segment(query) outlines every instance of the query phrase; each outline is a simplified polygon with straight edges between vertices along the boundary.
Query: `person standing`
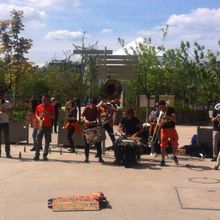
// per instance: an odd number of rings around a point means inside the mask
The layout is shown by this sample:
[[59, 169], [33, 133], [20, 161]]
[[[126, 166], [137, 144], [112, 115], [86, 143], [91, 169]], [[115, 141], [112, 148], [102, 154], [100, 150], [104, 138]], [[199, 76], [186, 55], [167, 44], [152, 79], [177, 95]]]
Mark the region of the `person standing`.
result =
[[42, 143], [43, 135], [45, 139], [45, 143], [43, 155], [43, 160], [48, 160], [47, 156], [48, 154], [50, 144], [51, 140], [52, 127], [53, 123], [54, 115], [54, 106], [50, 104], [49, 96], [47, 95], [43, 95], [41, 99], [41, 101], [42, 103], [37, 106], [36, 109], [36, 116], [38, 123], [38, 127], [36, 137], [36, 148], [35, 157], [32, 159], [38, 161], [40, 156], [40, 150], [42, 147]]
[[53, 121], [54, 131], [56, 134], [57, 132], [57, 127], [59, 115], [59, 112], [61, 107], [61, 103], [60, 103], [57, 101], [56, 100], [53, 96], [51, 99], [51, 103], [54, 107], [55, 112]]
[[218, 150], [220, 139], [220, 103], [217, 103], [214, 108], [212, 115], [211, 120], [213, 123], [213, 159], [212, 157], [211, 161], [215, 161], [217, 160]]
[[79, 125], [77, 121], [77, 107], [75, 101], [72, 100], [68, 101], [65, 107], [66, 119], [66, 123], [65, 127], [67, 130], [67, 136], [70, 146], [69, 152], [72, 153], [76, 153], [76, 150], [74, 144], [73, 133], [74, 135], [75, 131], [79, 133], [80, 133], [80, 129]]
[[98, 108], [100, 112], [101, 124], [102, 124], [104, 128], [107, 132], [112, 142], [112, 146], [113, 144], [114, 146], [115, 140], [113, 128], [113, 113], [117, 110], [117, 106], [112, 102], [107, 102], [107, 100], [108, 99], [104, 98], [98, 103], [97, 108]]
[[36, 108], [39, 103], [38, 103], [37, 99], [33, 98], [32, 97], [29, 101], [29, 105], [28, 120], [32, 129], [33, 129], [32, 135], [33, 141], [33, 147], [29, 150], [31, 151], [35, 151], [36, 149], [36, 142], [37, 126], [38, 128], [37, 124], [36, 113], [35, 115]]
[[161, 116], [160, 120], [161, 126], [160, 139], [161, 143], [160, 143], [162, 159], [160, 164], [161, 166], [165, 166], [165, 161], [166, 151], [169, 145], [169, 141], [172, 146], [173, 154], [173, 159], [176, 164], [179, 164], [178, 159], [176, 155], [178, 146], [178, 136], [177, 132], [175, 128], [176, 116], [175, 110], [174, 108], [170, 106], [166, 106], [166, 102], [163, 100], [162, 99], [159, 103], [159, 108]]
[[155, 108], [151, 111], [147, 120], [147, 123], [150, 123], [149, 132], [149, 136], [148, 140], [151, 150], [151, 155], [157, 156], [158, 153], [160, 153], [159, 133], [160, 131], [159, 132], [157, 124], [157, 120], [159, 113], [159, 106], [157, 102], [155, 105]]
[[4, 96], [5, 92], [4, 91], [0, 91], [0, 158], [1, 156], [1, 133], [3, 132], [5, 144], [5, 149], [6, 157], [8, 158], [12, 158], [11, 154], [10, 153], [10, 141], [9, 124], [9, 119], [11, 112], [12, 106], [9, 100], [6, 100]]
[[[97, 101], [96, 99], [92, 99], [90, 104], [86, 106], [81, 116], [82, 121], [83, 119], [84, 125], [84, 131], [91, 128], [96, 128], [100, 123], [100, 113], [98, 109], [97, 108]], [[101, 145], [101, 141], [99, 141], [95, 143], [95, 144], [97, 151], [97, 155], [99, 159], [99, 162], [104, 162], [104, 160], [102, 158], [102, 152]], [[90, 144], [86, 138], [85, 136], [85, 143], [86, 141], [85, 148], [85, 162], [88, 163], [89, 163], [89, 156]]]

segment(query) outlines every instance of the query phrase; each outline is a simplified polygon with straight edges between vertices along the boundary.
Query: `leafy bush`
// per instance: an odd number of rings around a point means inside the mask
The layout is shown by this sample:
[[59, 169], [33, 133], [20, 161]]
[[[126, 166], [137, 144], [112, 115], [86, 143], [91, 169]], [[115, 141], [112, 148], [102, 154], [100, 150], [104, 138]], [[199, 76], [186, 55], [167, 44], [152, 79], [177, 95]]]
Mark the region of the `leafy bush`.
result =
[[23, 110], [24, 111], [13, 111], [11, 116], [10, 121], [15, 122], [26, 122], [27, 120], [27, 111]]

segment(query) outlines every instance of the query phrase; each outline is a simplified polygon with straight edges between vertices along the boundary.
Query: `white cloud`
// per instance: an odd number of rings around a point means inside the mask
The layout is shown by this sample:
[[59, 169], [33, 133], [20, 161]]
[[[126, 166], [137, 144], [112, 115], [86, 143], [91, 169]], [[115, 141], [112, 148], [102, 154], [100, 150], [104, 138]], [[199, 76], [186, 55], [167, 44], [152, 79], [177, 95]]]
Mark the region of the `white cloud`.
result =
[[[213, 49], [217, 46], [217, 42], [220, 37], [219, 33], [220, 27], [220, 8], [215, 9], [203, 8], [199, 8], [187, 14], [171, 15], [166, 22], [169, 26], [168, 34], [166, 40], [166, 45], [170, 47], [174, 47], [179, 46], [180, 41], [185, 40], [183, 41], [197, 42], [203, 45], [208, 49]], [[161, 43], [162, 35], [161, 27], [155, 27], [149, 30], [143, 30], [138, 33], [142, 36], [152, 37], [153, 42]]]
[[26, 5], [32, 7], [54, 8], [58, 9], [67, 8], [75, 8], [79, 7], [80, 3], [80, 0], [64, 0], [66, 1], [60, 0], [27, 0], [23, 1], [17, 0], [5, 0], [4, 3], [10, 4], [19, 5], [21, 6], [25, 4]]
[[10, 17], [10, 11], [12, 11], [14, 9], [19, 10], [23, 10], [24, 14], [23, 13], [24, 18], [24, 20], [23, 18], [24, 23], [29, 24], [29, 23], [34, 24], [37, 26], [41, 26], [44, 25], [45, 22], [47, 17], [47, 13], [45, 11], [39, 10], [33, 9], [35, 8], [24, 6], [26, 7], [18, 6], [17, 6], [13, 4], [8, 5], [0, 3], [0, 19], [6, 19]]
[[84, 33], [79, 31], [75, 32], [71, 32], [67, 30], [55, 30], [57, 31], [49, 32], [45, 37], [45, 39], [54, 40], [78, 40], [82, 38], [83, 34]]
[[102, 32], [103, 33], [112, 33], [112, 29], [106, 28], [107, 29], [103, 29]]

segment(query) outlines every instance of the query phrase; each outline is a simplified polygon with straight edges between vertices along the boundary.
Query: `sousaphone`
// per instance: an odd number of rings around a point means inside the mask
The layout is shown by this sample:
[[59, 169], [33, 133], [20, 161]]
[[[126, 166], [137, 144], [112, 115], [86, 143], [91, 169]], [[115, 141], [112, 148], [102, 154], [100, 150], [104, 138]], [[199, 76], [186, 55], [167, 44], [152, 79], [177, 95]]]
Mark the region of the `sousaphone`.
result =
[[106, 98], [110, 100], [115, 99], [120, 97], [122, 90], [122, 86], [120, 81], [115, 79], [110, 79], [108, 80], [107, 80], [103, 87], [104, 92], [103, 90], [105, 97], [106, 95]]
[[220, 103], [217, 103], [214, 107], [215, 110], [220, 110]]

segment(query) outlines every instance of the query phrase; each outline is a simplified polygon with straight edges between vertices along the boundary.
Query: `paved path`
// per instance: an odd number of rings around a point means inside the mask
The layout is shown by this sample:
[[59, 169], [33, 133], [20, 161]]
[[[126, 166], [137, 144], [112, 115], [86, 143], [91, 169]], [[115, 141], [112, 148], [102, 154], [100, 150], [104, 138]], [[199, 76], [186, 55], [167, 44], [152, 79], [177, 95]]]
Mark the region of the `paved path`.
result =
[[[63, 219], [86, 220], [114, 220], [141, 220], [145, 219], [156, 220], [220, 220], [220, 170], [213, 170], [214, 164], [208, 159], [202, 160], [198, 158], [186, 157], [180, 157], [180, 165], [176, 166], [170, 157], [167, 158], [167, 167], [159, 167], [160, 157], [153, 158], [147, 155], [142, 156], [142, 166], [132, 169], [126, 169], [123, 167], [117, 167], [112, 165], [113, 157], [113, 151], [106, 152], [105, 163], [101, 165], [94, 156], [95, 152], [92, 151], [90, 157], [91, 163], [87, 164], [83, 163], [84, 155], [81, 149], [78, 155], [64, 152], [60, 155], [59, 148], [53, 148], [58, 151], [49, 155], [49, 161], [33, 161], [33, 152], [29, 152], [30, 146], [26, 146], [26, 153], [23, 145], [13, 146], [12, 147], [12, 154], [15, 159], [6, 159], [3, 152], [2, 158], [0, 158], [0, 186], [1, 190], [0, 203], [0, 219], [9, 220], [22, 220], [26, 219], [30, 220], [49, 219], [59, 220]], [[47, 208], [47, 199], [58, 195], [96, 192], [103, 191], [110, 203], [113, 209], [106, 209], [99, 211], [85, 212], [66, 212], [55, 213], [51, 210]], [[187, 143], [191, 138], [192, 133], [196, 132], [196, 127], [188, 127], [178, 127], [181, 143]], [[22, 154], [22, 159], [17, 158], [20, 151]]]

